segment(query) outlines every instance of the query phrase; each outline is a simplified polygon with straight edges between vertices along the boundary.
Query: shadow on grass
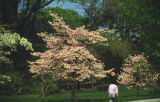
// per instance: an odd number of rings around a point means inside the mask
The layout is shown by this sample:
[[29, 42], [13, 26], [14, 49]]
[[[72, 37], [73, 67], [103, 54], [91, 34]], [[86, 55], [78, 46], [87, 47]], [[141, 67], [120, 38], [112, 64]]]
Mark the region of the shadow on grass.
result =
[[[85, 99], [81, 100], [75, 100], [75, 102], [108, 102], [109, 99], [95, 99], [93, 100], [89, 99], [83, 100]], [[73, 102], [70, 100], [62, 100], [58, 101], [48, 100], [46, 101], [40, 101], [43, 102]]]
[[153, 95], [126, 95], [121, 97], [149, 97], [147, 96], [151, 97], [149, 96], [155, 96]]

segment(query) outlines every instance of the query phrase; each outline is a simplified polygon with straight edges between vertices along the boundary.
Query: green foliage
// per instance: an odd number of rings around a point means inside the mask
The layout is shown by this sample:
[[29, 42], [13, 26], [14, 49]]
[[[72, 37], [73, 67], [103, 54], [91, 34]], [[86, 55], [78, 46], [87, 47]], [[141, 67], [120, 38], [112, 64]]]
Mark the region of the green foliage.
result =
[[[5, 71], [5, 74], [7, 69], [3, 66], [5, 64], [10, 66], [7, 67], [12, 68], [13, 66], [13, 59], [12, 61], [11, 56], [13, 52], [17, 52], [17, 48], [20, 46], [25, 48], [26, 50], [33, 51], [32, 45], [26, 38], [20, 37], [20, 35], [16, 33], [2, 33], [4, 34], [0, 33], [0, 73], [4, 73]], [[10, 80], [9, 78], [11, 77], [9, 76], [4, 75], [0, 76], [0, 81], [3, 82], [5, 81], [3, 80]]]
[[39, 84], [41, 86], [39, 88], [41, 89], [38, 89], [40, 94], [40, 96], [45, 96], [51, 93], [53, 93], [57, 90], [57, 86], [56, 83], [53, 78], [50, 74], [45, 74], [40, 76], [41, 80]]
[[5, 82], [8, 82], [6, 81], [10, 82], [11, 81], [11, 77], [6, 75], [1, 75], [0, 73], [0, 84], [5, 84]]
[[106, 28], [111, 27], [112, 24], [113, 26], [114, 21], [114, 17], [112, 12], [108, 6], [107, 6], [105, 1], [108, 1], [106, 0], [78, 0], [79, 4], [81, 4], [83, 6], [85, 14], [84, 17], [85, 15], [85, 24], [88, 28], [90, 30], [95, 30], [101, 27]]
[[111, 53], [113, 56], [119, 57], [123, 59], [127, 58], [129, 54], [133, 52], [134, 44], [126, 40], [122, 40], [119, 33], [116, 32], [116, 30], [110, 30], [110, 33], [106, 33], [102, 34], [104, 36], [108, 38], [108, 42], [109, 46], [107, 48]]
[[53, 21], [53, 18], [50, 16], [50, 12], [57, 14], [58, 14], [58, 16], [63, 18], [63, 19], [66, 23], [68, 25], [72, 28], [75, 28], [83, 25], [84, 23], [84, 18], [78, 14], [79, 13], [75, 11], [70, 9], [65, 9], [57, 7], [53, 8], [54, 7], [49, 7], [44, 9], [38, 13], [37, 22], [37, 32], [43, 32], [45, 31], [50, 32], [52, 31], [53, 33], [53, 28], [49, 25], [48, 21]]
[[22, 39], [19, 34], [15, 33], [11, 34], [13, 33], [3, 33], [5, 34], [0, 34], [0, 49], [3, 49], [10, 48], [10, 51], [17, 51], [17, 49], [18, 45], [22, 46], [26, 48], [26, 50], [30, 50], [33, 51], [32, 44], [30, 42], [29, 43], [27, 39], [22, 37]]
[[125, 59], [127, 56], [128, 58], [128, 56], [132, 51], [132, 46], [133, 46], [130, 42], [126, 41], [118, 40], [113, 40], [115, 41], [111, 41], [109, 44], [109, 47], [108, 48], [114, 56], [117, 56], [123, 59]]
[[27, 51], [28, 50], [33, 51], [32, 44], [29, 42], [28, 41], [26, 38], [22, 37], [20, 40], [20, 45], [25, 47]]
[[155, 88], [154, 88], [151, 90], [149, 92], [150, 95], [155, 95], [160, 94], [160, 86], [159, 86]]
[[[0, 0], [0, 24], [7, 24], [12, 25], [14, 26], [10, 29], [8, 30], [14, 30], [14, 32], [16, 32], [28, 38], [32, 38], [34, 36], [30, 36], [30, 34], [35, 34], [35, 27], [37, 16], [37, 12], [38, 12], [53, 2], [55, 2], [59, 3], [61, 1], [65, 2], [68, 1], [76, 1], [74, 0]], [[0, 31], [1, 33], [1, 29], [0, 27]]]
[[7, 85], [11, 94], [20, 94], [24, 93], [25, 89], [25, 80], [26, 82], [25, 78], [25, 74], [22, 72], [11, 72], [13, 73], [8, 73], [8, 74], [11, 78], [11, 82], [7, 84], [9, 85]]
[[14, 72], [7, 72], [6, 77], [7, 75], [10, 79], [8, 82], [6, 79], [4, 84], [0, 84], [0, 90], [1, 90], [0, 94], [15, 95], [19, 94], [38, 93], [35, 86], [35, 83], [37, 83], [37, 86], [40, 86], [40, 83], [39, 85], [37, 81], [39, 80], [32, 80], [32, 79], [29, 73], [27, 73], [23, 71], [16, 71]]
[[15, 24], [5, 24], [1, 25], [0, 23], [0, 33], [6, 33], [4, 32], [10, 33], [8, 32], [13, 32], [13, 28], [15, 27]]
[[[17, 13], [17, 18], [18, 18], [16, 22], [17, 22], [17, 24], [16, 31], [17, 29], [18, 33], [23, 34], [23, 36], [27, 38], [31, 38], [33, 37], [34, 39], [34, 36], [32, 36], [35, 35], [36, 27], [35, 27], [36, 25], [37, 13], [46, 6], [47, 6], [54, 1], [56, 0], [20, 0], [19, 5], [16, 6], [18, 6]], [[31, 37], [31, 34], [34, 34], [32, 35]], [[62, 0], [58, 0], [60, 1]]]
[[13, 33], [3, 33], [5, 34], [0, 33], [0, 56], [1, 54], [0, 58], [0, 62], [9, 62], [9, 59], [6, 57], [12, 53], [10, 52], [14, 52], [17, 51], [17, 47], [20, 46], [25, 47], [26, 51], [27, 50], [33, 51], [32, 45], [27, 39], [22, 37], [22, 39], [19, 34], [15, 33], [11, 34]]
[[10, 60], [6, 57], [4, 56], [10, 55], [10, 52], [6, 51], [8, 52], [1, 50], [0, 53], [0, 64], [1, 62], [10, 63]]
[[149, 55], [150, 58], [149, 59], [156, 69], [159, 70], [159, 64], [158, 66], [160, 51], [159, 53], [160, 47], [158, 46], [159, 40], [160, 42], [159, 36], [159, 32], [160, 26], [159, 22], [160, 10], [160, 6], [158, 5], [160, 2], [157, 0], [140, 0], [142, 1], [136, 0], [107, 0], [108, 4], [108, 5], [112, 10], [113, 11], [116, 18], [116, 26], [121, 34], [123, 39], [127, 38], [129, 39], [134, 38], [138, 48], [140, 51], [145, 52], [145, 54]]

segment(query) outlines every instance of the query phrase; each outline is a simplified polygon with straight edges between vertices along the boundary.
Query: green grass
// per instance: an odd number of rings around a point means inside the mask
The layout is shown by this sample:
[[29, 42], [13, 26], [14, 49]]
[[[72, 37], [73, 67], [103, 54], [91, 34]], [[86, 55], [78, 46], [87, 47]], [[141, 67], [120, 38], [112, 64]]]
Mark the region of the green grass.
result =
[[[38, 95], [23, 95], [7, 96], [0, 96], [0, 102], [70, 102], [71, 96], [71, 94], [69, 93], [56, 93], [51, 95], [50, 95], [46, 97], [41, 97]], [[119, 94], [118, 101], [120, 102], [124, 102], [132, 100], [139, 100], [148, 99], [157, 98], [159, 97], [160, 99], [160, 95], [148, 95], [148, 93], [149, 91], [144, 90], [140, 90], [140, 95], [138, 96], [136, 96], [136, 91], [135, 89], [131, 89], [129, 90], [125, 88], [120, 88], [119, 90]], [[89, 92], [80, 91], [76, 92], [76, 98], [77, 102], [91, 102], [91, 100], [94, 100], [94, 102], [108, 102], [106, 101], [110, 98], [108, 98], [108, 94], [107, 91], [96, 91], [93, 95], [92, 92]]]

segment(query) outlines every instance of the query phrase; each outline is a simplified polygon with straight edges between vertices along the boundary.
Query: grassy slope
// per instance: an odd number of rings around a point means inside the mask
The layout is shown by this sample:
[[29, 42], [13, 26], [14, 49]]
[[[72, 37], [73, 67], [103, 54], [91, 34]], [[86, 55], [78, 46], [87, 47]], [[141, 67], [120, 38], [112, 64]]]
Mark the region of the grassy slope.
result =
[[[0, 102], [69, 102], [70, 98], [71, 98], [71, 94], [69, 93], [55, 93], [57, 94], [50, 95], [47, 97], [39, 97], [39, 95], [24, 95], [8, 96], [0, 96]], [[140, 96], [137, 97], [136, 94], [136, 90], [134, 89], [129, 90], [124, 88], [121, 88], [119, 91], [119, 96], [118, 98], [119, 102], [125, 102], [131, 100], [137, 100], [146, 99], [155, 98], [159, 97], [160, 99], [160, 95], [152, 95], [154, 96], [148, 95], [148, 91], [141, 90], [140, 92]], [[108, 96], [107, 91], [98, 91], [93, 94], [90, 92], [77, 92], [76, 94], [76, 98], [77, 102], [91, 102], [90, 100], [94, 99], [94, 102], [107, 102], [108, 98], [109, 100]]]

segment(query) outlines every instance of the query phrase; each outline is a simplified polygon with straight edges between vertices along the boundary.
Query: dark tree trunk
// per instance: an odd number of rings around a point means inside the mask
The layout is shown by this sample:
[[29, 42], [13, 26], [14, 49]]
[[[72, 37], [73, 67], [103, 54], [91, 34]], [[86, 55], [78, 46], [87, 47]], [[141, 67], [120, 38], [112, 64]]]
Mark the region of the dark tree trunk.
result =
[[46, 95], [45, 92], [45, 87], [44, 78], [42, 74], [41, 78], [42, 82], [42, 86], [40, 92], [40, 97], [44, 97]]
[[139, 87], [136, 88], [137, 92], [137, 96], [139, 96]]
[[26, 4], [26, 7], [24, 11], [24, 14], [20, 20], [18, 26], [19, 24], [18, 29], [17, 27], [19, 33], [23, 34], [24, 37], [28, 38], [33, 37], [32, 36], [35, 37], [32, 35], [31, 37], [31, 33], [32, 34], [34, 34], [35, 23], [37, 15], [37, 12], [41, 9], [48, 5], [54, 1], [56, 0], [46, 0], [44, 3], [44, 0], [35, 0], [35, 3], [33, 5], [29, 5], [30, 0], [28, 0]]
[[0, 10], [1, 18], [0, 18], [3, 24], [10, 23], [8, 24], [16, 22], [17, 18], [18, 11], [18, 7], [20, 0], [0, 0]]
[[91, 79], [92, 81], [92, 99], [91, 99], [93, 102], [94, 92], [94, 79], [92, 75]]
[[75, 94], [76, 82], [75, 78], [74, 77], [72, 84], [72, 95], [71, 100], [72, 98], [72, 102], [75, 102]]

